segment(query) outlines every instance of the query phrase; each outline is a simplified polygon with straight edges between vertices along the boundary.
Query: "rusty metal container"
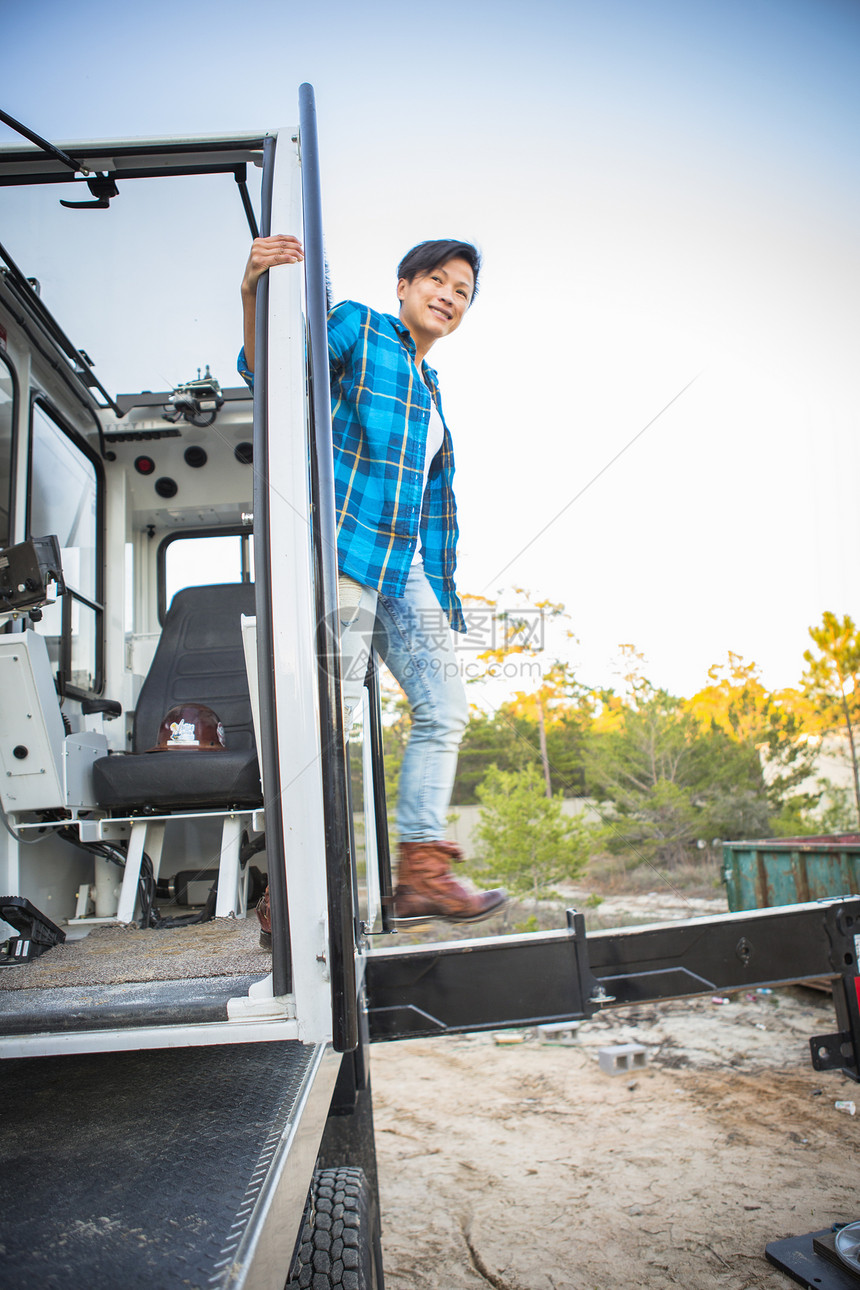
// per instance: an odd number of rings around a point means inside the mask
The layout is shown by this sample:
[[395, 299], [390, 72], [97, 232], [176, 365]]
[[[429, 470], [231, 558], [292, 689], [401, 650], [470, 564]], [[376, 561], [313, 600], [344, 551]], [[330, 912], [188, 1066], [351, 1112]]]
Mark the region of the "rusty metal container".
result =
[[733, 911], [795, 904], [831, 897], [860, 893], [860, 833], [729, 842], [723, 844], [723, 878], [727, 889], [729, 909]]

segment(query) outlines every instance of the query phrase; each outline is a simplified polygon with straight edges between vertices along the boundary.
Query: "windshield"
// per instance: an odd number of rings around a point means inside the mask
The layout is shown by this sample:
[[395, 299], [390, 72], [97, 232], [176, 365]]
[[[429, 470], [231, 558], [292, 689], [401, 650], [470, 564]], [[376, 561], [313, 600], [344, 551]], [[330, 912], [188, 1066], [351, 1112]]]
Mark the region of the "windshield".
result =
[[[241, 314], [236, 297], [252, 237], [232, 173], [122, 180], [119, 193], [107, 211], [69, 211], [59, 201], [85, 199], [89, 194], [77, 184], [65, 183], [3, 188], [4, 243], [23, 275], [38, 278], [41, 300], [76, 346], [84, 348], [102, 385], [111, 394], [173, 388], [207, 365], [224, 387], [240, 385], [235, 363], [241, 342]], [[260, 205], [260, 171], [248, 164], [248, 190], [256, 212]]]

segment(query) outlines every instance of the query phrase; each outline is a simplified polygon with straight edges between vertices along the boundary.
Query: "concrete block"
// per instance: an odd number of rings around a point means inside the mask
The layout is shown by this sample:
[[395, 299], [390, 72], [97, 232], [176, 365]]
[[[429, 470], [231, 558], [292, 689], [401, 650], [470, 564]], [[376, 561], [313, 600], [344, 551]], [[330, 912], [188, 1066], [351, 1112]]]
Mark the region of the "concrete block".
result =
[[578, 1042], [577, 1032], [581, 1023], [577, 1021], [566, 1021], [558, 1023], [546, 1023], [538, 1026], [540, 1041], [545, 1044], [557, 1044], [572, 1045]]
[[647, 1060], [645, 1045], [631, 1043], [619, 1045], [602, 1047], [598, 1049], [599, 1067], [608, 1075], [628, 1074], [632, 1071], [645, 1068]]

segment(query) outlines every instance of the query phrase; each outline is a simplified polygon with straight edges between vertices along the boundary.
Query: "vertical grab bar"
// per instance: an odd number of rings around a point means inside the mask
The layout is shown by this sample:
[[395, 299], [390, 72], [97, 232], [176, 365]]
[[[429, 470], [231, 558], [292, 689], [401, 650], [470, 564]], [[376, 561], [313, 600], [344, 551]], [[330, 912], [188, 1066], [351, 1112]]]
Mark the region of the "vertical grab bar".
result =
[[[271, 572], [269, 555], [268, 378], [268, 274], [261, 278], [257, 292], [255, 380], [254, 385], [254, 503], [255, 608], [257, 625], [257, 661], [261, 718], [260, 743], [262, 778], [269, 800], [277, 804], [280, 781], [280, 772], [276, 732], [271, 594]], [[280, 809], [266, 809], [266, 833], [272, 930], [273, 974], [273, 994], [277, 997], [289, 993], [292, 987], [283, 824]], [[264, 235], [270, 234], [275, 142], [270, 136], [264, 143], [261, 221]]]
[[373, 801], [381, 909], [382, 933], [390, 933], [396, 930], [393, 923], [392, 908], [393, 889], [385, 780], [383, 733], [381, 710], [381, 695], [378, 670], [379, 666], [375, 651], [371, 651], [365, 683], [368, 692], [369, 708], [369, 729], [373, 775]]
[[337, 557], [324, 256], [316, 111], [313, 88], [305, 82], [299, 89], [300, 140], [307, 323], [313, 547], [314, 551], [320, 722], [329, 926], [329, 966], [332, 994], [333, 1045], [336, 1051], [350, 1051], [358, 1045], [358, 1016], [355, 959], [355, 918], [349, 838], [349, 816], [341, 690], [337, 587]]

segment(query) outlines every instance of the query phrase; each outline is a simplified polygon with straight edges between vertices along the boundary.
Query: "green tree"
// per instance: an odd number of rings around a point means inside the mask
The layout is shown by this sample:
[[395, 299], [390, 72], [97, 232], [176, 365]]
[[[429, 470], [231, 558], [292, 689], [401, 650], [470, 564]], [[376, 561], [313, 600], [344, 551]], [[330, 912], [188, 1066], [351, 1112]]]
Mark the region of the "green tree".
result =
[[518, 772], [533, 764], [541, 764], [535, 723], [526, 718], [513, 716], [504, 708], [490, 715], [473, 710], [460, 747], [457, 771], [452, 799], [454, 805], [472, 804], [478, 801], [477, 790], [493, 765], [502, 770]]
[[610, 693], [603, 696], [606, 712], [590, 731], [586, 749], [586, 776], [589, 792], [609, 804], [605, 842], [611, 851], [632, 850], [642, 860], [656, 859], [668, 866], [689, 858], [698, 840], [765, 835], [771, 809], [756, 747], [736, 742], [719, 726], [704, 727], [687, 709], [685, 703], [637, 675], [627, 702]]
[[[460, 750], [452, 801], [455, 806], [478, 802], [477, 789], [493, 764], [505, 771], [522, 771], [528, 766], [542, 767], [539, 731], [536, 717], [524, 711], [518, 702], [502, 704], [496, 713], [486, 714], [473, 711]], [[554, 786], [567, 797], [584, 795], [583, 747], [584, 743], [583, 721], [577, 709], [565, 708], [553, 710], [552, 719], [546, 730], [546, 749]]]
[[848, 740], [852, 765], [856, 812], [860, 823], [860, 772], [856, 742], [857, 721], [860, 714], [860, 634], [849, 614], [841, 620], [833, 613], [825, 610], [821, 627], [809, 627], [809, 634], [818, 651], [806, 650], [803, 657], [808, 665], [803, 675], [803, 687], [827, 726], [833, 729], [843, 724]]
[[816, 729], [808, 701], [795, 690], [768, 691], [762, 683], [755, 663], [746, 663], [740, 655], [729, 651], [726, 665], [715, 664], [708, 671], [709, 683], [684, 704], [704, 728], [720, 728], [735, 742], [755, 750], [760, 758], [766, 793], [772, 814], [771, 826], [779, 833], [784, 822], [791, 831], [803, 830], [803, 815], [818, 803], [822, 791], [809, 792], [809, 784], [817, 751], [816, 743], [806, 737]]
[[822, 792], [822, 798], [817, 815], [811, 822], [811, 826], [818, 832], [825, 834], [835, 834], [850, 833], [856, 826], [856, 817], [854, 794], [852, 788], [836, 785], [824, 779], [818, 781]]
[[471, 677], [473, 683], [496, 677], [516, 658], [532, 662], [528, 670], [533, 677], [536, 669], [541, 683], [529, 693], [519, 692], [507, 707], [517, 714], [534, 718], [546, 796], [551, 799], [553, 792], [547, 733], [552, 717], [551, 708], [562, 702], [573, 681], [568, 665], [557, 659], [548, 666], [541, 661], [546, 649], [545, 633], [553, 622], [567, 618], [564, 604], [545, 599], [537, 600], [526, 588], [514, 587], [511, 594], [517, 603], [506, 608], [500, 607], [498, 602], [484, 597], [464, 597], [465, 602], [472, 602], [491, 614], [492, 630], [488, 633], [490, 642], [477, 656], [476, 661], [484, 666], [484, 674]]
[[540, 767], [532, 764], [521, 771], [505, 771], [493, 766], [477, 791], [483, 807], [476, 835], [479, 845], [477, 859], [480, 871], [494, 881], [502, 881], [514, 895], [530, 895], [536, 906], [541, 897], [550, 894], [553, 884], [577, 876], [586, 866], [591, 849], [592, 831], [582, 819], [563, 814], [561, 793], [548, 799]]

